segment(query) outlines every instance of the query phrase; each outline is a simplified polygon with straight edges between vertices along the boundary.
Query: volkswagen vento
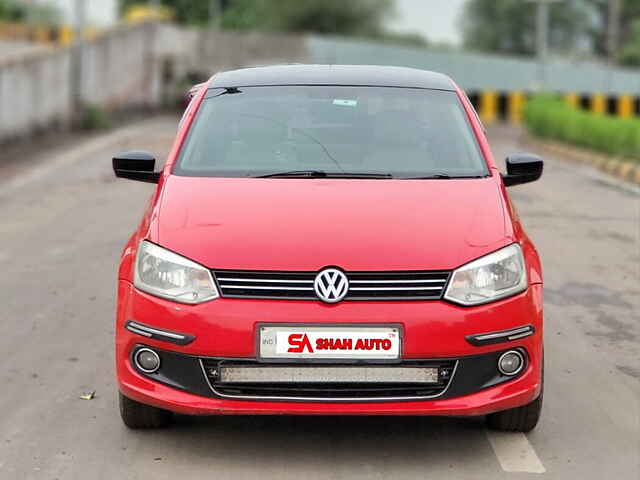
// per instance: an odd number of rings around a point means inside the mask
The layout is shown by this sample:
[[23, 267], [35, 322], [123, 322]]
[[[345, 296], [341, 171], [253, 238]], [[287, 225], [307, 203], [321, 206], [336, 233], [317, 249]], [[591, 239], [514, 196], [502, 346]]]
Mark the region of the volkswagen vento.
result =
[[505, 187], [539, 179], [543, 160], [531, 154], [515, 154], [506, 159], [506, 173], [501, 173], [492, 157], [483, 128], [469, 100], [450, 78], [439, 73], [396, 67], [296, 65], [244, 69], [220, 73], [195, 89], [166, 162], [158, 172], [152, 154], [127, 152], [112, 159], [116, 176], [157, 184], [141, 221], [124, 248], [119, 269], [116, 324], [116, 358], [122, 420], [131, 428], [166, 426], [174, 412], [185, 414], [485, 415], [491, 428], [526, 432], [536, 426], [543, 402], [543, 281], [538, 253], [524, 230]]

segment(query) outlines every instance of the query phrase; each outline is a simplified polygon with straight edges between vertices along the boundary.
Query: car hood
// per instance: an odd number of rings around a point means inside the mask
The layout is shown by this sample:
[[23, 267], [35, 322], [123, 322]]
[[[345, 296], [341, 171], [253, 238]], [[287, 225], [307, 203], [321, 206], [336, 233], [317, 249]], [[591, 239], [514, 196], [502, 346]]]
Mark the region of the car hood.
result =
[[382, 270], [422, 270], [451, 269], [512, 242], [504, 199], [496, 178], [472, 179], [408, 180], [199, 178], [168, 176], [163, 188], [155, 241], [165, 247], [211, 268], [222, 269], [283, 270], [313, 271], [330, 265], [353, 271]]

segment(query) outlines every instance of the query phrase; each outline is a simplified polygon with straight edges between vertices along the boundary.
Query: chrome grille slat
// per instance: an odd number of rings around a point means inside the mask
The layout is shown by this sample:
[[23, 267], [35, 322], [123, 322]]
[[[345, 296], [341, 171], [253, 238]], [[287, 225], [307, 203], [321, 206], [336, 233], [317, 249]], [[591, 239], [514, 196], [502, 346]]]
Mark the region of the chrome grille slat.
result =
[[300, 287], [278, 286], [255, 286], [253, 285], [251, 286], [226, 285], [222, 288], [241, 289], [250, 289], [273, 290], [302, 290], [313, 291], [313, 287]]
[[416, 283], [443, 283], [447, 280], [353, 280], [349, 282], [352, 284], [360, 284], [364, 283], [369, 284], [393, 284]]
[[245, 282], [256, 283], [254, 282], [263, 283], [313, 283], [313, 280], [290, 280], [268, 279], [263, 279], [229, 278], [218, 278], [219, 282], [225, 281], [236, 282]]
[[[450, 271], [379, 271], [377, 272], [345, 272], [350, 286], [344, 301], [371, 300], [391, 301], [406, 300], [437, 300], [441, 298], [450, 276]], [[237, 298], [284, 299], [301, 300], [318, 300], [313, 285], [317, 272], [284, 271], [214, 270], [213, 272], [223, 297]]]
[[441, 290], [443, 287], [350, 287], [350, 291], [406, 291], [411, 290], [415, 291], [426, 290]]

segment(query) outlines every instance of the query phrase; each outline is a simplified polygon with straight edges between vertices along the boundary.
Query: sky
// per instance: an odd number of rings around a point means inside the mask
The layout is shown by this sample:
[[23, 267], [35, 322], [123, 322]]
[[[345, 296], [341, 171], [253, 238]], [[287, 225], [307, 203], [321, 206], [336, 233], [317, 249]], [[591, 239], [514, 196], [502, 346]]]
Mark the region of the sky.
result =
[[396, 0], [396, 17], [389, 22], [388, 27], [393, 30], [404, 31], [414, 31], [423, 34], [429, 41], [453, 43], [457, 44], [461, 43], [461, 37], [458, 26], [458, 20], [462, 9], [466, 0]]

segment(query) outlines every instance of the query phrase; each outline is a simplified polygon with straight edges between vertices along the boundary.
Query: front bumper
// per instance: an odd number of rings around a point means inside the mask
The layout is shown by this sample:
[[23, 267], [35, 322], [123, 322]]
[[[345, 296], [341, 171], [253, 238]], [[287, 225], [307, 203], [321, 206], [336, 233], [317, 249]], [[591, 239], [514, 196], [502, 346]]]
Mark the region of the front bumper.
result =
[[[540, 392], [542, 351], [542, 285], [534, 285], [520, 295], [487, 305], [465, 308], [438, 301], [342, 303], [335, 306], [306, 301], [249, 300], [220, 299], [196, 306], [179, 305], [138, 292], [129, 282], [121, 281], [119, 285], [116, 364], [120, 391], [137, 401], [184, 414], [377, 414], [480, 415], [523, 405], [535, 399]], [[403, 362], [455, 362], [458, 368], [445, 392], [418, 397], [404, 396], [400, 399], [293, 399], [267, 396], [250, 398], [213, 389], [202, 367], [204, 361], [232, 360], [249, 361], [255, 359], [255, 326], [262, 322], [279, 323], [300, 322], [300, 318], [311, 324], [334, 323], [401, 323], [404, 331]], [[179, 345], [153, 338], [145, 338], [123, 328], [128, 319], [168, 330], [187, 333], [196, 338], [187, 345]], [[535, 335], [500, 343], [478, 346], [472, 345], [466, 338], [480, 333], [510, 329], [528, 323], [535, 328]], [[495, 362], [500, 353], [513, 347], [526, 351], [527, 365], [515, 378], [503, 378], [495, 371]], [[131, 352], [142, 343], [160, 352], [165, 369], [149, 376], [136, 369], [131, 362]]]

